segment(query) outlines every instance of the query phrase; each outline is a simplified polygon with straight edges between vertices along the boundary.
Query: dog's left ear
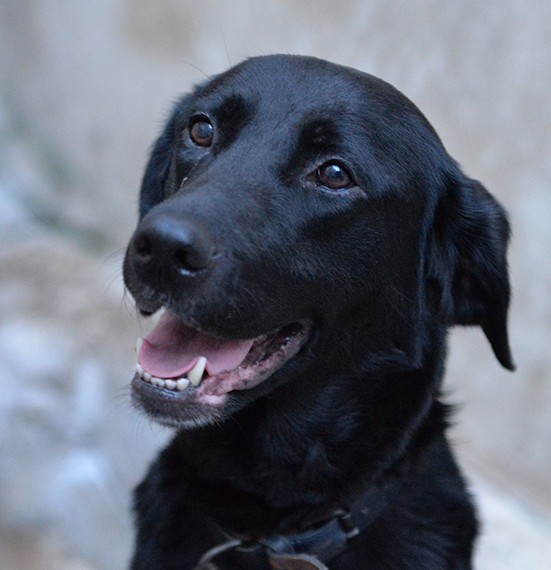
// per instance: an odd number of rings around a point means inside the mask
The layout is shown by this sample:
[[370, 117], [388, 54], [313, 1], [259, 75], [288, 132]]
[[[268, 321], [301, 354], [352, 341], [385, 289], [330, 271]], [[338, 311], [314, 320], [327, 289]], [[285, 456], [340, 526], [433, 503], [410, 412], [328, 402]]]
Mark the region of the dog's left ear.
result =
[[514, 370], [508, 339], [507, 320], [510, 292], [506, 255], [510, 232], [509, 224], [504, 209], [478, 181], [458, 176], [447, 187], [446, 192], [440, 199], [436, 211], [433, 238], [435, 247], [429, 260], [429, 275], [438, 283], [440, 305], [450, 324], [469, 325], [480, 325], [490, 343], [496, 357], [505, 368]]

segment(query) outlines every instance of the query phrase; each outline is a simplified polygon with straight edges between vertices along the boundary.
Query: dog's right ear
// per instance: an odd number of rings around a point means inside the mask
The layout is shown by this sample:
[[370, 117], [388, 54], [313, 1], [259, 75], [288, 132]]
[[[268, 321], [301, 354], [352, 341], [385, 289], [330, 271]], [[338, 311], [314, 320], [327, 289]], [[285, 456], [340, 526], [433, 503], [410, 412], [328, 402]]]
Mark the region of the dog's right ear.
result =
[[149, 210], [163, 199], [164, 193], [164, 189], [168, 176], [171, 158], [171, 142], [169, 141], [165, 131], [158, 138], [154, 144], [142, 179], [140, 192], [139, 215], [141, 220]]
[[165, 186], [168, 178], [172, 156], [172, 147], [174, 140], [174, 133], [175, 113], [173, 113], [170, 119], [153, 145], [145, 170], [142, 180], [140, 192], [139, 215], [141, 219], [154, 206], [163, 200], [165, 193]]
[[166, 196], [166, 184], [168, 183], [174, 147], [177, 139], [177, 126], [179, 118], [184, 115], [189, 103], [191, 96], [187, 95], [176, 103], [163, 130], [153, 145], [150, 154], [141, 183], [139, 211], [140, 220], [154, 206], [163, 200]]

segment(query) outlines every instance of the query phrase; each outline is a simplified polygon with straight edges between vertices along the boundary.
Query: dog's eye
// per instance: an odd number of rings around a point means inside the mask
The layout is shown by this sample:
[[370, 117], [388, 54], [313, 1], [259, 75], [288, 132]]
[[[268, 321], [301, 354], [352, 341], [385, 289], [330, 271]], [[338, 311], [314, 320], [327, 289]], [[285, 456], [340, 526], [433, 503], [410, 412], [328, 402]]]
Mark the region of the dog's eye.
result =
[[210, 121], [205, 117], [199, 117], [192, 121], [189, 127], [189, 136], [193, 143], [201, 147], [209, 147], [212, 145], [214, 134], [214, 127]]
[[319, 167], [316, 172], [316, 182], [320, 185], [332, 190], [339, 190], [352, 187], [355, 183], [350, 173], [342, 164], [337, 161], [330, 161]]

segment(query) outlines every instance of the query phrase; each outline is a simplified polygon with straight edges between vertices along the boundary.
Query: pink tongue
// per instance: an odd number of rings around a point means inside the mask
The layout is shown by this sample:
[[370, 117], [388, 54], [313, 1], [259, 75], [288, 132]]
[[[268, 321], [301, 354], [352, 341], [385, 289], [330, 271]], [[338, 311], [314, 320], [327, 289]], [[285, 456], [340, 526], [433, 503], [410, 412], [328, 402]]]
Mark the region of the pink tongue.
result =
[[199, 357], [203, 356], [207, 358], [207, 364], [206, 368], [209, 375], [213, 375], [236, 368], [244, 359], [253, 344], [253, 340], [228, 341], [211, 337], [187, 326], [175, 315], [166, 311], [150, 334], [145, 338], [138, 356], [138, 360], [144, 370], [154, 376], [162, 378], [173, 378], [185, 375], [196, 363]]

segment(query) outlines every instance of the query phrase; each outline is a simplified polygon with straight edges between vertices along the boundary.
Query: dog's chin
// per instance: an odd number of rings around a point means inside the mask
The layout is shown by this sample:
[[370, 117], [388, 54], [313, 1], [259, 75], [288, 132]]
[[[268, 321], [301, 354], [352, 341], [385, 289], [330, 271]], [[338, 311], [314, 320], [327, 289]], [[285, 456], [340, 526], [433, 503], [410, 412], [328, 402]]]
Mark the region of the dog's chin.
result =
[[[180, 429], [196, 429], [212, 424], [219, 423], [270, 389], [268, 385], [272, 376], [297, 356], [311, 335], [311, 323], [304, 321], [297, 321], [255, 338], [241, 341], [219, 339], [220, 344], [242, 343], [244, 356], [233, 368], [219, 370], [214, 365], [210, 370], [205, 358], [199, 357], [191, 361], [196, 363], [185, 375], [174, 375], [171, 371], [166, 378], [154, 376], [139, 362], [131, 384], [132, 390], [132, 401], [137, 408], [162, 425]], [[182, 322], [181, 326], [186, 328], [186, 334], [206, 336], [203, 332], [193, 329]], [[147, 337], [144, 342], [149, 344]]]

